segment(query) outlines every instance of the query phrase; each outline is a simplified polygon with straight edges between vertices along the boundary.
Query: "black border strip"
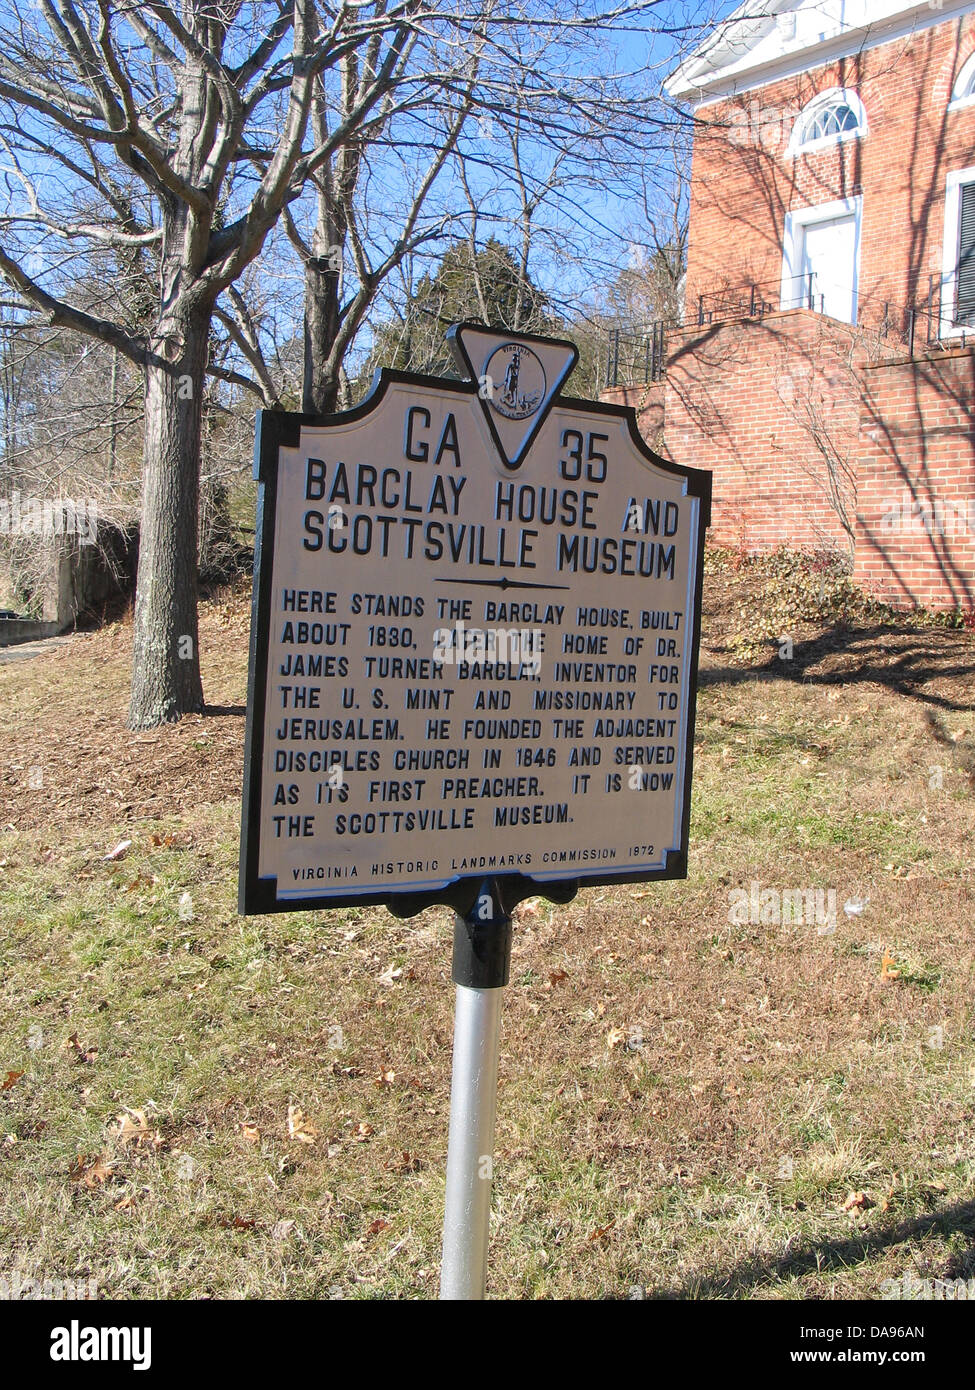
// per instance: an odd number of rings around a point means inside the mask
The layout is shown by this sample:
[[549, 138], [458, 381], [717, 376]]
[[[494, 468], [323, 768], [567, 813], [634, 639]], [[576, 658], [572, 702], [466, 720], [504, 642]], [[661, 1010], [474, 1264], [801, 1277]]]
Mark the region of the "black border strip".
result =
[[[349, 895], [277, 899], [275, 879], [258, 877], [261, 788], [272, 592], [271, 587], [279, 449], [300, 446], [302, 429], [342, 426], [363, 418], [379, 407], [392, 383], [470, 396], [477, 393], [477, 384], [383, 368], [377, 373], [367, 396], [352, 410], [323, 415], [264, 410], [258, 411], [254, 466], [258, 494], [243, 778], [238, 913], [246, 915], [384, 905], [397, 917], [410, 917], [432, 905], [445, 904], [465, 915], [472, 907], [486, 870], [459, 878], [443, 888], [412, 893], [377, 892]], [[700, 499], [692, 639], [688, 676], [688, 706], [680, 850], [669, 850], [664, 868], [619, 874], [586, 875], [542, 882], [523, 874], [496, 874], [508, 910], [526, 898], [538, 896], [560, 903], [571, 901], [580, 887], [614, 886], [686, 877], [699, 662], [705, 534], [711, 517], [711, 472], [683, 467], [656, 454], [640, 435], [633, 407], [556, 396], [550, 404], [624, 421], [637, 452], [660, 469], [685, 479], [688, 495]]]

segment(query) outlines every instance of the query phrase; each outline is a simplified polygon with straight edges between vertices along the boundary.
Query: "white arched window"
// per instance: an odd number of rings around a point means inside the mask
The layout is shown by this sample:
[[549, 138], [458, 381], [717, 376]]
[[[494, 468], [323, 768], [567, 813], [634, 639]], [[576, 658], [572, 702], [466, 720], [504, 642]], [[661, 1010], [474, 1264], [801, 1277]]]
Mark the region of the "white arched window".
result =
[[851, 90], [836, 88], [820, 94], [805, 107], [795, 122], [789, 147], [791, 155], [809, 151], [861, 137], [868, 132], [866, 112], [857, 94]]
[[975, 104], [975, 53], [973, 53], [962, 67], [954, 84], [949, 109], [957, 108]]

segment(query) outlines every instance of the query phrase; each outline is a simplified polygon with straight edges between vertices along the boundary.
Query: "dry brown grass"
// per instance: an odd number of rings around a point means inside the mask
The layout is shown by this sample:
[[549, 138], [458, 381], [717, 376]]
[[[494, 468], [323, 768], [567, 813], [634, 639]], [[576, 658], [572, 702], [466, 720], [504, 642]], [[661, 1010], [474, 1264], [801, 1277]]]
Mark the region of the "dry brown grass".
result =
[[[729, 604], [748, 576], [712, 577], [700, 704], [690, 878], [681, 884], [587, 891], [566, 908], [538, 902], [520, 912], [505, 1006], [491, 1287], [499, 1297], [661, 1297], [878, 1298], [888, 1277], [975, 1276], [975, 965], [972, 789], [975, 647], [970, 633], [907, 629], [810, 631], [794, 663], [743, 668], [727, 651]], [[247, 629], [246, 594], [236, 593], [204, 606], [200, 638], [208, 700], [227, 711], [143, 735], [124, 730], [130, 632], [122, 623], [40, 658], [2, 668], [0, 1077], [23, 1071], [0, 1095], [0, 1268], [95, 1275], [107, 1296], [424, 1297], [436, 1293], [450, 1060], [450, 914], [438, 909], [404, 924], [375, 909], [238, 919], [235, 892]], [[764, 887], [836, 889], [837, 928], [730, 920], [729, 893], [755, 879]], [[133, 843], [117, 862], [102, 859], [123, 838]]]

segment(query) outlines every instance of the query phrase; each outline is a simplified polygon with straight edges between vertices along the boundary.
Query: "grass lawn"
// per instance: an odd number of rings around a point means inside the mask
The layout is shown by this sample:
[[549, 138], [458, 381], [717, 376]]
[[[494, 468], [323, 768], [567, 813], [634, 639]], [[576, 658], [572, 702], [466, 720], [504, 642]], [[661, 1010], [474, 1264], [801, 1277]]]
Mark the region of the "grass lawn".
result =
[[[762, 574], [723, 568], [707, 579], [689, 879], [669, 885], [584, 891], [568, 908], [536, 900], [519, 909], [504, 1015], [490, 1287], [493, 1297], [878, 1299], [888, 1279], [975, 1277], [975, 815], [975, 635], [935, 628], [813, 622], [798, 630], [791, 661], [767, 652], [744, 665], [732, 639], [741, 601], [761, 602]], [[451, 1052], [450, 913], [440, 908], [404, 923], [375, 908], [240, 919], [235, 907], [249, 600], [242, 589], [204, 604], [200, 629], [205, 691], [216, 712], [147, 734], [124, 729], [132, 629], [124, 621], [0, 672], [0, 1274], [95, 1279], [104, 1297], [422, 1298], [437, 1296]], [[782, 921], [772, 894], [822, 888], [834, 921]]]

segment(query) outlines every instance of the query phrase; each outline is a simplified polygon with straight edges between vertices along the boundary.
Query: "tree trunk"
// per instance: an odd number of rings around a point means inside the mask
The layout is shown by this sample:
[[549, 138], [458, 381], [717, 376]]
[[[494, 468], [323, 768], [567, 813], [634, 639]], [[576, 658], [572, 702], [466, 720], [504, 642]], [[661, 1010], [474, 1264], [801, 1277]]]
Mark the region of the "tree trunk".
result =
[[304, 362], [302, 408], [305, 413], [320, 414], [331, 413], [337, 409], [339, 386], [338, 373], [331, 368], [329, 358], [339, 329], [340, 295], [340, 271], [334, 268], [327, 253], [321, 258], [311, 257], [305, 264], [304, 318]]
[[202, 407], [210, 317], [209, 309], [199, 306], [180, 310], [174, 306], [150, 342], [146, 385], [143, 499], [135, 609], [132, 689], [128, 723], [131, 728], [142, 729], [177, 720], [187, 713], [203, 711], [204, 703], [199, 661], [197, 605], [198, 509]]

